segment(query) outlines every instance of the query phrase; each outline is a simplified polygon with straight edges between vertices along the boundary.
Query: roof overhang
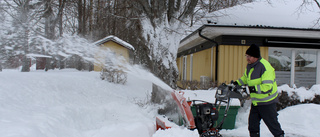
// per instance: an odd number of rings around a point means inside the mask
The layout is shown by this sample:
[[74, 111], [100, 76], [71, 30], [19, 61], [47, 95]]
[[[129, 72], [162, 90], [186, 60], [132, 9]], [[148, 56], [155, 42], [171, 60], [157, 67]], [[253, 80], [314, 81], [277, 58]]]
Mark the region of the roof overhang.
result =
[[219, 36], [227, 35], [238, 36], [245, 36], [266, 37], [276, 37], [297, 38], [318, 39], [320, 40], [320, 30], [318, 29], [310, 29], [288, 28], [267, 27], [257, 26], [236, 26], [216, 25], [204, 25], [186, 37], [180, 42], [178, 52], [179, 53], [207, 41], [199, 36], [199, 30], [202, 30], [201, 34], [208, 38], [213, 39]]

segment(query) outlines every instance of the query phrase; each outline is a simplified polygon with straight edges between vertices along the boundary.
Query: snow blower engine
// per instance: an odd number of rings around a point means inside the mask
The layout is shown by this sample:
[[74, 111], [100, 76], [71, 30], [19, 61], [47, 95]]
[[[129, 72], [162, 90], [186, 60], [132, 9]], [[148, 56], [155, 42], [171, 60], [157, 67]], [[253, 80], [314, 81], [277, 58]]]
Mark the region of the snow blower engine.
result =
[[[196, 127], [201, 137], [222, 137], [219, 132], [222, 128], [222, 126], [227, 115], [230, 105], [230, 101], [232, 98], [236, 98], [240, 100], [240, 102], [241, 106], [242, 106], [249, 95], [245, 86], [242, 86], [230, 84], [226, 85], [225, 82], [218, 87], [215, 96], [216, 99], [214, 104], [200, 100], [192, 100], [192, 105], [191, 107], [195, 110], [196, 114], [193, 114]], [[219, 117], [219, 111], [221, 104], [225, 105], [224, 116], [220, 122], [219, 123], [217, 122]], [[220, 113], [222, 112], [224, 111], [220, 111]]]

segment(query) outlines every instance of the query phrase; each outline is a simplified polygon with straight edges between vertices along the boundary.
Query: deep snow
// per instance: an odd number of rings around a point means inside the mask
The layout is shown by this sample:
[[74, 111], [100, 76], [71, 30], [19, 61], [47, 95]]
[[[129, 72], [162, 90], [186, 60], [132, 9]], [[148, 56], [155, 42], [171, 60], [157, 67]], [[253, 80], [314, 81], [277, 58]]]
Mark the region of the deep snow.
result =
[[[0, 136], [5, 137], [107, 137], [198, 137], [197, 131], [191, 131], [183, 127], [175, 127], [171, 129], [163, 131], [163, 130], [156, 131], [155, 126], [156, 106], [148, 103], [152, 88], [152, 82], [168, 90], [172, 90], [152, 74], [137, 66], [128, 68], [128, 82], [124, 85], [115, 84], [100, 80], [99, 76], [99, 72], [83, 72], [71, 69], [59, 70], [50, 70], [46, 72], [42, 70], [33, 70], [30, 72], [21, 72], [17, 70], [8, 70], [4, 69], [0, 74]], [[280, 111], [279, 120], [288, 136], [298, 137], [302, 136], [309, 137], [320, 136], [320, 131], [316, 128], [320, 127], [320, 120], [317, 118], [320, 113], [320, 106], [313, 104], [307, 104], [290, 107]], [[222, 130], [221, 132], [225, 137], [232, 136], [248, 136], [247, 125], [248, 107], [239, 108], [236, 123], [236, 128], [233, 130]], [[192, 91], [184, 90], [186, 98], [195, 99], [200, 99], [213, 102], [215, 90], [210, 90]], [[292, 91], [299, 90], [301, 95], [306, 95], [305, 99], [309, 97], [309, 93], [314, 94], [319, 93], [319, 85], [315, 85], [310, 90], [302, 89], [293, 89], [286, 86], [281, 86], [282, 90]], [[261, 129], [262, 137], [267, 137], [271, 135], [263, 123]], [[233, 105], [237, 105], [237, 101], [233, 101]]]

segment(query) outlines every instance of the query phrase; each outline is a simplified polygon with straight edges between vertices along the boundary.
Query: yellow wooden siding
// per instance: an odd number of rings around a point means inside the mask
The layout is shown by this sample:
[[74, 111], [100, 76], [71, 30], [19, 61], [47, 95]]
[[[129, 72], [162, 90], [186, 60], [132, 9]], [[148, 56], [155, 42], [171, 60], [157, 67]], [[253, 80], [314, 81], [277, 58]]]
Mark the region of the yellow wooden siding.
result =
[[[219, 45], [218, 68], [218, 84], [224, 83], [224, 82], [228, 83], [232, 80], [236, 80], [242, 76], [245, 70], [247, 63], [245, 56], [245, 53], [249, 46]], [[192, 79], [199, 81], [201, 76], [206, 76], [210, 78], [214, 82], [216, 71], [215, 73], [216, 57], [216, 47], [212, 47], [212, 48], [204, 50], [199, 52], [193, 53]], [[182, 80], [183, 76], [183, 55], [182, 57], [177, 58], [177, 62], [179, 74], [179, 80]], [[268, 60], [268, 47], [260, 47], [261, 55], [264, 59]], [[191, 55], [187, 55], [187, 63], [186, 67], [187, 71], [187, 80], [190, 80], [190, 61]], [[181, 87], [182, 86], [180, 82], [177, 82], [177, 85]], [[211, 62], [213, 63], [211, 68]]]
[[[187, 57], [186, 74], [186, 80], [195, 80], [200, 81], [200, 77], [202, 76], [206, 76], [210, 78], [213, 81], [215, 77], [215, 53], [215, 47], [212, 47], [212, 48], [201, 51], [193, 54], [188, 55], [185, 57]], [[182, 80], [183, 80], [183, 56], [182, 56], [176, 59], [179, 75], [177, 85], [181, 87], [182, 86], [180, 82]], [[193, 60], [192, 65], [192, 79], [190, 79], [190, 74], [191, 68], [190, 70], [191, 61], [190, 63], [191, 57], [191, 55], [192, 55]]]
[[119, 44], [112, 41], [109, 41], [105, 43], [100, 45], [100, 48], [98, 52], [95, 56], [96, 61], [94, 65], [94, 71], [101, 71], [102, 67], [106, 60], [106, 53], [107, 49], [115, 53], [116, 57], [121, 57], [121, 56], [126, 60], [124, 61], [129, 62], [129, 49], [126, 48], [120, 45]]
[[[215, 76], [215, 47], [209, 49], [207, 49], [193, 54], [193, 80], [195, 80], [200, 81], [200, 77], [202, 76], [206, 76], [213, 80]], [[212, 72], [211, 71], [212, 68]], [[212, 73], [212, 75], [210, 74]]]
[[187, 55], [187, 60], [186, 64], [187, 62], [186, 69], [186, 80], [190, 80], [190, 55]]
[[179, 75], [178, 73], [178, 79], [176, 84], [178, 85], [176, 86], [182, 87], [181, 81], [182, 79], [182, 71], [183, 73], [182, 68], [182, 66], [183, 62], [182, 64], [183, 56], [179, 57], [176, 59], [178, 70]]
[[[245, 53], [249, 46], [220, 45], [219, 46], [219, 56], [218, 75], [218, 81], [220, 84], [225, 82], [228, 83], [232, 80], [236, 80], [242, 76], [245, 70], [247, 63], [245, 56]], [[263, 58], [268, 59], [268, 47], [260, 47], [261, 55]]]
[[180, 71], [181, 73], [180, 67], [181, 69], [180, 64], [181, 66], [181, 60], [180, 62], [181, 58], [180, 57], [176, 59], [176, 62], [178, 70], [178, 80], [181, 80], [181, 76]]

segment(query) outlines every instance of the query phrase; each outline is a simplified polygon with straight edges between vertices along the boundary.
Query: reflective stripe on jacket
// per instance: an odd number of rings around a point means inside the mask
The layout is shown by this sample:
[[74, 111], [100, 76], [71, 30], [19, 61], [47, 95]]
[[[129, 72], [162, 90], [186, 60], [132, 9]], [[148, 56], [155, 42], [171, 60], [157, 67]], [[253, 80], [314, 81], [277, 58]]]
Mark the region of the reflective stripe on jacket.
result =
[[256, 62], [252, 64], [248, 64], [244, 74], [241, 78], [236, 81], [241, 85], [255, 86], [256, 93], [250, 93], [251, 100], [254, 106], [260, 105], [264, 105], [274, 103], [278, 101], [278, 97], [277, 86], [275, 79], [275, 73], [274, 69], [268, 61], [262, 58], [258, 58], [260, 59]]

